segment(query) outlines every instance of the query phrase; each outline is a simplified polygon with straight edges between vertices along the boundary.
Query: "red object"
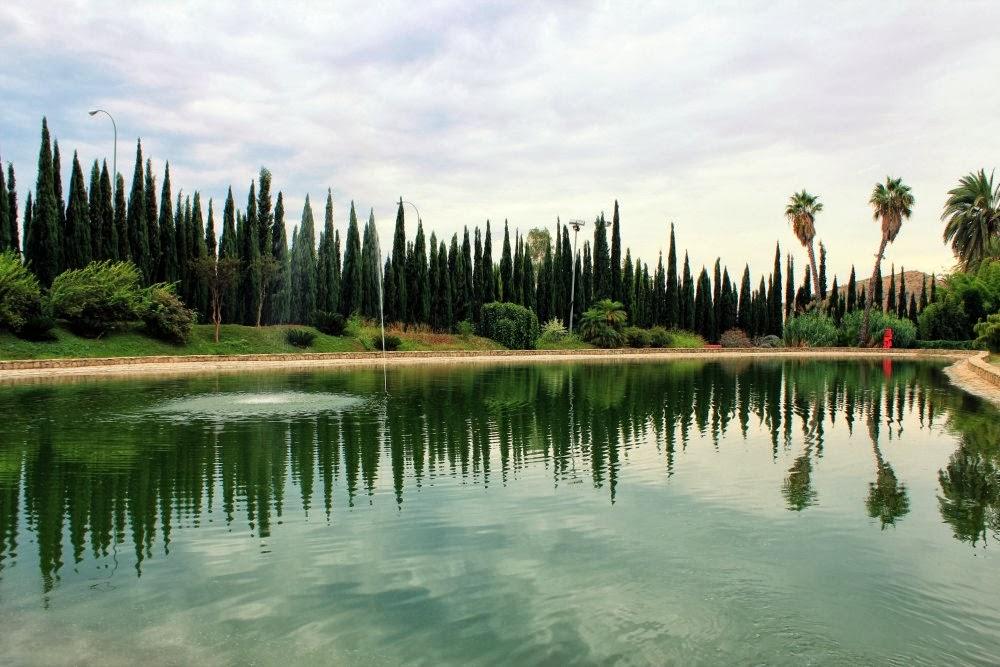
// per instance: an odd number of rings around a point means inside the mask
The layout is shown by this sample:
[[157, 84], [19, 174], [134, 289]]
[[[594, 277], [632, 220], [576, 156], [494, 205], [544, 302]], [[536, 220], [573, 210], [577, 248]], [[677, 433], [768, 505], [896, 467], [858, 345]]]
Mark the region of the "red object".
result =
[[884, 330], [883, 341], [883, 348], [888, 349], [893, 348], [893, 331], [891, 328], [887, 328]]

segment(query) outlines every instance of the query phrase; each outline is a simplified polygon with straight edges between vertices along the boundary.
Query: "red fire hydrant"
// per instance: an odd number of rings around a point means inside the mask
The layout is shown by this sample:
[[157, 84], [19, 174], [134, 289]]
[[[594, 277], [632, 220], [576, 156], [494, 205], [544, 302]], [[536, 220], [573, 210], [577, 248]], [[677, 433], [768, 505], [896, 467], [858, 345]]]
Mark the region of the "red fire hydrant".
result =
[[884, 330], [883, 341], [883, 348], [888, 349], [893, 348], [893, 332], [892, 328], [887, 328]]

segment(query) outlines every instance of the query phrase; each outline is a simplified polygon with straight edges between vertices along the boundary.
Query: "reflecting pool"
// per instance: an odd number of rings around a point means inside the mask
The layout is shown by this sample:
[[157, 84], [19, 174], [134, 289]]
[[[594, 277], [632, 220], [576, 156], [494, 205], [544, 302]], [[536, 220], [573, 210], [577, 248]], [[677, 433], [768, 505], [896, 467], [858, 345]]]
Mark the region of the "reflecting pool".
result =
[[835, 362], [794, 359], [750, 362], [645, 362], [420, 366], [389, 368], [385, 396], [381, 368], [9, 385], [0, 388], [0, 660], [14, 664], [256, 663], [261, 664], [745, 664], [996, 663], [1000, 658], [1000, 413], [949, 385], [939, 364], [874, 360]]

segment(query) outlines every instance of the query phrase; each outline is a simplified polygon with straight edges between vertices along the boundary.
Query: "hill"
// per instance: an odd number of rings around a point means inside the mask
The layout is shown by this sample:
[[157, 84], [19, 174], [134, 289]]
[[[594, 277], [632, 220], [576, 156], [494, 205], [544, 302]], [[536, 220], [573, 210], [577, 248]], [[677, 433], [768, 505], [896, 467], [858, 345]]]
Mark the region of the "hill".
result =
[[[925, 279], [929, 290], [932, 274], [928, 274], [920, 271], [905, 271], [903, 275], [905, 280], [906, 294], [914, 294], [919, 301], [920, 296]], [[891, 277], [887, 274], [882, 276], [883, 308], [888, 300], [889, 289]], [[857, 280], [857, 288], [860, 294], [862, 289], [866, 289], [870, 279]], [[837, 290], [846, 297], [847, 289], [846, 283]], [[896, 287], [897, 293], [899, 288], [899, 274], [896, 272]], [[939, 289], [942, 285], [942, 282], [939, 278], [937, 282]]]

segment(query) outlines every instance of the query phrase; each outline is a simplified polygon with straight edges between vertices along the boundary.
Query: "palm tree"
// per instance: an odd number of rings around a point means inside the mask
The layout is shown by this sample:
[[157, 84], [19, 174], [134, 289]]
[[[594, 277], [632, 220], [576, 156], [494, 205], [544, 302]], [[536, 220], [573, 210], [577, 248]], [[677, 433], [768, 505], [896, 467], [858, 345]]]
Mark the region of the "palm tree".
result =
[[807, 251], [811, 269], [812, 283], [816, 288], [818, 293], [819, 279], [813, 245], [813, 241], [816, 233], [815, 226], [815, 215], [823, 210], [823, 206], [818, 197], [804, 190], [791, 196], [785, 210], [785, 214], [792, 227], [794, 234]]
[[868, 202], [872, 207], [874, 220], [881, 223], [881, 242], [876, 256], [872, 277], [868, 282], [866, 303], [861, 325], [859, 329], [859, 344], [864, 345], [868, 343], [869, 335], [868, 331], [870, 312], [874, 300], [875, 282], [880, 276], [880, 264], [887, 244], [893, 242], [901, 229], [903, 220], [910, 218], [915, 201], [910, 188], [898, 178], [887, 177], [885, 183], [877, 183]]
[[994, 190], [992, 173], [987, 178], [983, 169], [976, 173], [972, 172], [960, 179], [959, 186], [949, 191], [941, 219], [946, 222], [943, 237], [945, 242], [949, 243], [963, 271], [974, 270], [986, 258], [997, 251], [997, 242], [1000, 237], [1000, 185]]
[[624, 341], [622, 330], [627, 320], [627, 315], [623, 305], [619, 302], [608, 299], [602, 299], [581, 315], [580, 334], [587, 341], [604, 348], [621, 347]]

